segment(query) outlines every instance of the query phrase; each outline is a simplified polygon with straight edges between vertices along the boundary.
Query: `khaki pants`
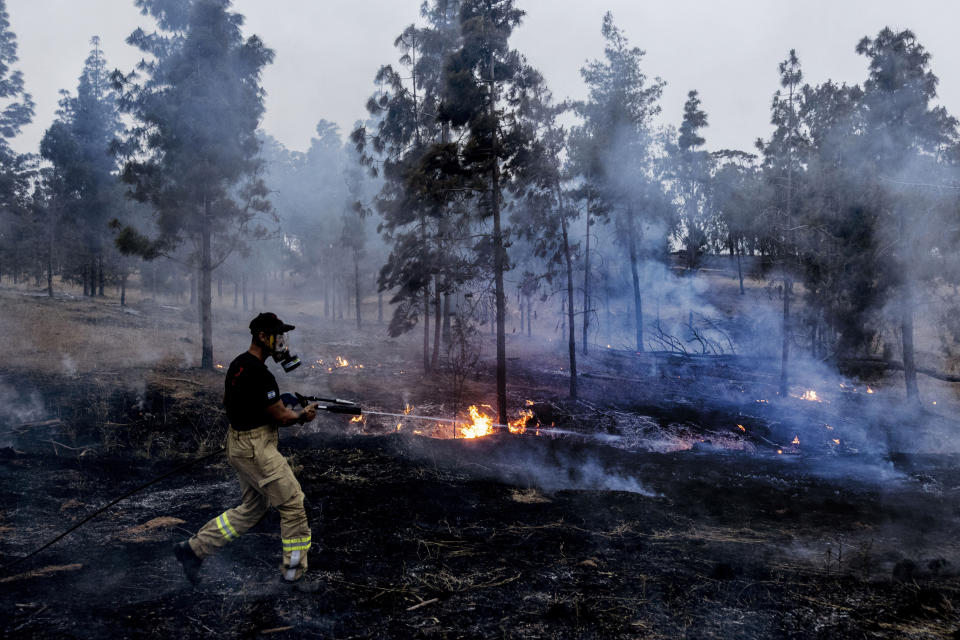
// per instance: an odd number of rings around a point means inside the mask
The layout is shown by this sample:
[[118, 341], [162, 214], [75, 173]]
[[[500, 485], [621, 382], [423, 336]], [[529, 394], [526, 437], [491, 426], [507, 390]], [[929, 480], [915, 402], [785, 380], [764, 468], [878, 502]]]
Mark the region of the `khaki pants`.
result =
[[281, 519], [282, 569], [284, 580], [297, 581], [307, 569], [307, 557], [311, 544], [311, 534], [304, 507], [304, 494], [288, 463], [277, 449], [278, 429], [272, 426], [263, 426], [249, 431], [237, 431], [229, 429], [226, 442], [228, 461], [237, 474], [242, 492], [242, 503], [205, 524], [197, 534], [189, 540], [189, 544], [198, 557], [203, 558], [211, 555], [258, 523], [270, 506], [278, 510]]

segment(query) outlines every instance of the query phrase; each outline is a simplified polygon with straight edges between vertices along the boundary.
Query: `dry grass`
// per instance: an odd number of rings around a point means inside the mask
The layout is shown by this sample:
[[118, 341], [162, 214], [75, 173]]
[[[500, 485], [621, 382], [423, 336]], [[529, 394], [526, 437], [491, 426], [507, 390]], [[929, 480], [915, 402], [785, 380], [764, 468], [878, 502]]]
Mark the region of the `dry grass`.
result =
[[142, 524], [127, 529], [119, 533], [118, 538], [125, 542], [146, 542], [165, 539], [169, 536], [162, 530], [181, 525], [187, 523], [183, 520], [175, 517], [167, 516], [160, 516], [152, 519]]

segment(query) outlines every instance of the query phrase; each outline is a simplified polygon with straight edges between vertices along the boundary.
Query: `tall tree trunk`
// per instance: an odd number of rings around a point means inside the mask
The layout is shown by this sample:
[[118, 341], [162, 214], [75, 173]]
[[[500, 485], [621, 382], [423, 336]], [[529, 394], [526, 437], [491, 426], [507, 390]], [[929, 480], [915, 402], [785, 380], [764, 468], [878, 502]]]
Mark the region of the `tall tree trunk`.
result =
[[47, 288], [48, 296], [52, 298], [53, 296], [52, 278], [53, 272], [53, 261], [54, 239], [54, 225], [52, 220], [50, 220], [48, 225], [47, 246]]
[[779, 383], [779, 393], [781, 397], [786, 397], [788, 390], [788, 380], [790, 325], [790, 299], [792, 291], [792, 280], [788, 275], [784, 279], [783, 297], [782, 342], [781, 369]]
[[741, 256], [743, 252], [742, 247], [738, 246], [737, 248], [736, 257], [738, 274], [739, 284], [739, 289], [740, 295], [745, 295], [743, 274], [742, 269], [741, 260]]
[[434, 303], [435, 307], [434, 314], [434, 341], [431, 362], [431, 366], [432, 370], [437, 370], [439, 363], [439, 355], [441, 342], [442, 326], [442, 320], [441, 316], [442, 312], [440, 284], [440, 276], [435, 274], [434, 278], [435, 284]]
[[328, 278], [323, 278], [323, 299], [324, 317], [330, 317], [330, 286]]
[[431, 294], [429, 284], [423, 288], [423, 326], [424, 330], [423, 337], [423, 365], [425, 373], [430, 373], [430, 311], [429, 306]]
[[355, 253], [354, 257], [355, 277], [355, 300], [356, 320], [357, 330], [361, 329], [361, 299], [360, 288], [359, 265], [359, 256]]
[[451, 297], [449, 291], [444, 291], [443, 296], [443, 318], [442, 339], [444, 344], [449, 345], [451, 338]]
[[643, 324], [642, 301], [638, 265], [638, 259], [636, 247], [636, 242], [631, 231], [630, 244], [630, 259], [634, 299], [635, 323], [636, 351], [641, 354], [644, 350]]
[[125, 268], [124, 269], [121, 277], [120, 298], [120, 303], [121, 307], [125, 307], [125, 298], [128, 278], [129, 274]]
[[563, 297], [565, 298], [561, 298], [561, 335], [565, 334], [567, 329], [567, 305], [568, 297]]
[[496, 320], [496, 388], [499, 424], [507, 424], [506, 371], [505, 338], [505, 323], [506, 303], [504, 287], [505, 251], [501, 226], [500, 193], [500, 177], [499, 173], [496, 104], [496, 90], [493, 59], [491, 54], [490, 73], [491, 90], [490, 113], [492, 121], [491, 134], [491, 204], [493, 220], [493, 236]]
[[383, 293], [378, 291], [378, 325], [383, 323]]
[[98, 296], [102, 297], [105, 295], [104, 291], [105, 279], [103, 261], [103, 257], [102, 252], [98, 257]]
[[[905, 299], [902, 310], [901, 332], [902, 342], [902, 358], [903, 362], [906, 392], [908, 400], [915, 402], [919, 402], [919, 394], [914, 347], [914, 316], [912, 294], [909, 290], [905, 294]], [[908, 282], [905, 286], [909, 288], [912, 285]]]
[[574, 401], [577, 397], [577, 373], [575, 339], [575, 328], [573, 308], [574, 285], [573, 280], [573, 266], [569, 244], [567, 224], [565, 217], [561, 211], [561, 225], [564, 257], [567, 275], [567, 319], [569, 328], [568, 337], [568, 347], [570, 371], [569, 386], [569, 397]]
[[522, 332], [523, 334], [525, 323], [525, 315], [526, 311], [525, 304], [525, 300], [523, 294], [518, 292], [517, 301], [519, 306], [520, 316], [520, 331], [522, 336]]
[[789, 383], [788, 379], [790, 324], [790, 300], [793, 282], [790, 273], [789, 257], [792, 252], [792, 208], [793, 156], [792, 137], [794, 133], [794, 118], [793, 95], [794, 87], [791, 83], [789, 90], [789, 103], [790, 107], [789, 122], [790, 127], [787, 150], [788, 154], [786, 204], [786, 223], [784, 235], [785, 251], [784, 249], [783, 318], [782, 351], [779, 389], [780, 397], [787, 397]]
[[[197, 281], [196, 272], [192, 271], [189, 277], [190, 290], [190, 294], [189, 303], [191, 307], [197, 304]], [[203, 236], [204, 232], [202, 230], [201, 235]]]
[[[89, 296], [88, 281], [88, 267], [86, 261], [84, 260], [81, 266], [81, 275], [83, 290], [83, 296], [85, 297]], [[16, 276], [14, 276], [14, 284], [16, 284]]]
[[[588, 194], [586, 209], [585, 269], [584, 278], [584, 299], [582, 329], [582, 351], [585, 356], [588, 352], [588, 333], [591, 303], [590, 296], [591, 273], [590, 266], [590, 239], [591, 231], [590, 206], [591, 200]], [[572, 310], [572, 304], [568, 305]]]
[[496, 336], [496, 314], [495, 309], [496, 305], [494, 296], [488, 300], [486, 307], [486, 313], [489, 320], [490, 334], [492, 336]]
[[208, 202], [205, 197], [203, 205], [203, 217], [201, 225], [201, 244], [200, 289], [199, 294], [202, 343], [201, 369], [213, 370], [212, 315], [212, 275], [210, 213]]
[[239, 288], [239, 281], [234, 277], [234, 289], [233, 306], [234, 310], [238, 308]]

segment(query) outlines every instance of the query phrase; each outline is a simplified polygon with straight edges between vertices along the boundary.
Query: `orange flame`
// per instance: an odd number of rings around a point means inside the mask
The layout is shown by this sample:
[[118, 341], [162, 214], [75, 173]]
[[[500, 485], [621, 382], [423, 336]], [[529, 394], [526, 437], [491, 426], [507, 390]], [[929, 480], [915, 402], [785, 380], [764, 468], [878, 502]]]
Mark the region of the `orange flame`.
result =
[[799, 437], [795, 435], [795, 437], [792, 441], [791, 444], [795, 445], [799, 445], [800, 444]]
[[815, 390], [806, 390], [799, 398], [803, 400], [809, 401], [822, 402], [822, 399], [819, 398]]
[[479, 410], [476, 405], [471, 405], [468, 410], [473, 423], [460, 427], [460, 437], [465, 438], [477, 438], [493, 434], [493, 418], [486, 415]]
[[[408, 415], [414, 410], [414, 406], [410, 405], [409, 403], [405, 403], [405, 406], [403, 410], [403, 415]], [[399, 421], [396, 426], [396, 431], [400, 431], [403, 425], [402, 421]]]
[[364, 416], [360, 415], [358, 415], [350, 419], [350, 423], [358, 423], [363, 422]]
[[874, 392], [872, 388], [868, 386], [867, 387], [867, 391], [865, 391], [869, 394], [873, 394]]
[[832, 440], [835, 444], [839, 445], [840, 443], [840, 439], [834, 439]]
[[335, 363], [336, 368], [345, 367], [349, 366], [349, 361], [348, 361], [340, 356], [337, 356], [336, 359], [336, 365]]
[[746, 432], [746, 430], [744, 426], [740, 424], [737, 424], [737, 426], [742, 432]]
[[529, 420], [534, 417], [533, 411], [528, 409], [521, 409], [520, 416], [516, 419], [508, 423], [508, 429], [511, 433], [518, 434], [522, 434], [526, 432], [526, 425]]

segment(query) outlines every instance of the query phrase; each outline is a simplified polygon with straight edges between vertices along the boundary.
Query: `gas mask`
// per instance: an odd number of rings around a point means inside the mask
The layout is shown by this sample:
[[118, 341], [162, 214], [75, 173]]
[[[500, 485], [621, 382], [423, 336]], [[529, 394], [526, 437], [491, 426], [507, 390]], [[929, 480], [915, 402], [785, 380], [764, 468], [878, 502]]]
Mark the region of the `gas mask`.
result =
[[298, 356], [290, 352], [287, 334], [282, 333], [270, 336], [268, 345], [271, 349], [274, 361], [280, 364], [284, 371], [288, 373], [292, 371], [301, 365], [301, 361]]

